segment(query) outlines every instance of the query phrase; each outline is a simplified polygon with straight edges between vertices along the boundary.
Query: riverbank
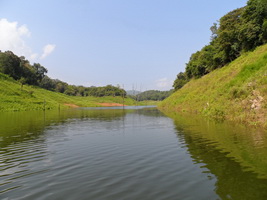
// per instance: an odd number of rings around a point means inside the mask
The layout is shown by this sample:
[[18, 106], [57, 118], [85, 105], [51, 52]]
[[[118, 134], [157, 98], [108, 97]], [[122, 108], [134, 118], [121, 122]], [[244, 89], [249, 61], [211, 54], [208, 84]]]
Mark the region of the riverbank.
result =
[[79, 107], [102, 107], [108, 105], [122, 105], [124, 102], [124, 105], [136, 105], [136, 103], [133, 99], [129, 98], [115, 97], [110, 96], [100, 97], [96, 97], [90, 96], [86, 97], [74, 96], [70, 96], [60, 93], [54, 92], [47, 90], [34, 86], [25, 85], [22, 87], [20, 83], [11, 78], [4, 74], [0, 74], [0, 111], [15, 111], [38, 110], [44, 110], [63, 109]]
[[218, 69], [206, 75], [199, 79], [192, 80], [183, 87], [161, 103], [159, 105], [159, 109], [165, 112], [183, 112], [194, 113], [220, 120], [224, 120], [225, 119], [239, 123], [267, 128], [267, 124], [266, 120], [267, 114], [267, 45], [263, 45], [252, 52], [246, 53], [225, 67]]
[[17, 81], [4, 74], [0, 73], [0, 112], [11, 111], [19, 111], [42, 110], [46, 110], [65, 109], [83, 107], [108, 107], [117, 106], [156, 105], [160, 102], [157, 101], [145, 101], [137, 102], [131, 98], [125, 97], [124, 99], [120, 96], [109, 96], [99, 97], [89, 96], [85, 97], [79, 96], [71, 96], [56, 92], [49, 91], [36, 86], [24, 85], [23, 86]]

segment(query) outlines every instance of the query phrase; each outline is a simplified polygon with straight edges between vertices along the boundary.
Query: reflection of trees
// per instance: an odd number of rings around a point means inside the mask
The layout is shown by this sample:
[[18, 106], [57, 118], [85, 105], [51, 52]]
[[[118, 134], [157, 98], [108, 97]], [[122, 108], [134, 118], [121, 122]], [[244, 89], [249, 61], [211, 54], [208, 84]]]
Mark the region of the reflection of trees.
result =
[[48, 111], [44, 112], [42, 111], [20, 112], [16, 112], [0, 113], [0, 120], [1, 124], [0, 129], [0, 147], [2, 148], [11, 144], [30, 140], [34, 140], [40, 136], [44, 132], [45, 128], [51, 125], [55, 126], [58, 125], [68, 123], [72, 120], [78, 119], [83, 120], [91, 119], [89, 120], [108, 121], [121, 120], [128, 113], [136, 113], [140, 115], [150, 116], [157, 117], [164, 115], [155, 108], [133, 109], [99, 109], [74, 109], [59, 111]]
[[[67, 110], [58, 112], [53, 111], [49, 112], [34, 112], [0, 113], [0, 123], [1, 121], [0, 132], [0, 180], [2, 180], [0, 187], [0, 194], [6, 190], [10, 190], [21, 186], [16, 180], [18, 177], [31, 175], [33, 172], [37, 174], [49, 170], [49, 164], [45, 162], [49, 153], [49, 149], [47, 146], [47, 133], [44, 129], [49, 129], [50, 126], [59, 126], [63, 128], [69, 123], [77, 122], [81, 123], [85, 120], [94, 120], [100, 122], [106, 121], [106, 126], [110, 125], [110, 121], [118, 120], [124, 117], [127, 113], [123, 110]], [[59, 140], [64, 140], [66, 136], [63, 129], [54, 139]], [[36, 161], [40, 163], [38, 166], [33, 166]]]
[[136, 113], [140, 115], [150, 116], [157, 117], [164, 115], [155, 108], [145, 108], [143, 109], [84, 109], [73, 109], [61, 111], [45, 111], [47, 112], [40, 111], [22, 112], [18, 112], [0, 113], [0, 120], [1, 124], [0, 129], [0, 147], [2, 148], [8, 145], [29, 140], [34, 140], [40, 136], [44, 132], [45, 128], [51, 125], [55, 126], [61, 124], [68, 123], [72, 120], [77, 119], [84, 120], [91, 119], [89, 120], [108, 121], [121, 120], [128, 113]]
[[74, 110], [57, 111], [43, 112], [24, 112], [0, 113], [0, 120], [1, 124], [0, 129], [0, 147], [2, 148], [8, 145], [29, 140], [34, 140], [40, 136], [44, 131], [45, 128], [51, 125], [57, 125], [66, 123], [70, 123], [70, 119], [88, 119], [104, 121], [109, 121], [118, 120], [125, 116], [126, 112], [123, 110]]
[[154, 107], [149, 107], [147, 108], [139, 109], [135, 110], [135, 113], [146, 116], [159, 117], [166, 116], [156, 108]]
[[104, 121], [108, 121], [119, 120], [126, 115], [127, 112], [125, 110], [119, 109], [95, 109], [89, 110], [83, 109], [85, 110], [76, 109], [78, 110], [70, 110], [66, 112], [64, 112], [65, 117], [68, 118], [72, 118], [87, 119], [91, 119]]
[[[230, 134], [233, 134], [230, 126], [226, 126], [221, 124], [217, 124], [200, 119], [193, 116], [187, 116], [185, 117], [180, 115], [178, 116], [173, 116], [177, 132], [178, 139], [184, 141], [192, 158], [195, 163], [201, 163], [205, 164], [205, 168], [203, 170], [209, 170], [209, 172], [203, 171], [203, 173], [210, 173], [216, 176], [217, 180], [215, 187], [216, 187], [215, 192], [222, 198], [220, 199], [249, 200], [253, 199], [255, 200], [267, 198], [267, 180], [258, 178], [256, 173], [251, 172], [251, 170], [258, 166], [253, 167], [249, 166], [250, 171], [246, 171], [242, 165], [243, 163], [236, 162], [235, 160], [241, 161], [235, 158], [235, 154], [238, 158], [237, 152], [238, 148], [232, 149], [235, 153], [234, 154], [230, 153], [231, 151], [230, 147], [234, 148], [231, 143], [233, 142], [237, 146], [242, 145], [242, 141], [237, 142], [232, 140]], [[249, 153], [253, 154], [249, 146], [246, 150], [238, 152], [242, 154], [246, 153], [245, 157], [253, 157], [253, 155], [249, 155]], [[229, 137], [224, 139], [220, 138], [221, 142], [212, 137], [212, 131], [214, 135], [219, 134], [223, 137]], [[251, 165], [259, 164], [259, 168], [263, 168], [262, 163], [253, 163], [252, 161]], [[265, 164], [265, 170], [267, 167]]]

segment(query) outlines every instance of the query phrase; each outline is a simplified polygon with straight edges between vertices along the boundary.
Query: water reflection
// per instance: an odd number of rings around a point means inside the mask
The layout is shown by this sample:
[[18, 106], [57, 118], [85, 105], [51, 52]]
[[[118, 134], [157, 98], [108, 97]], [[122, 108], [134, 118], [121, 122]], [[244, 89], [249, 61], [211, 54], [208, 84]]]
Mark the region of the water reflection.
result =
[[216, 177], [215, 191], [219, 195], [221, 199], [247, 200], [256, 199], [262, 200], [267, 198], [267, 161], [265, 158], [267, 154], [267, 150], [266, 146], [267, 142], [267, 138], [265, 133], [258, 130], [248, 129], [239, 125], [233, 126], [233, 124], [222, 123], [206, 120], [196, 116], [182, 114], [172, 114], [174, 113], [168, 115], [173, 118], [177, 131], [178, 139], [183, 141], [191, 156], [194, 163], [201, 163], [203, 168], [203, 173], [207, 174], [207, 177], [211, 179]]
[[173, 121], [154, 108], [134, 109], [86, 109], [82, 108], [57, 112], [34, 112], [0, 113], [0, 198], [13, 199], [106, 199], [110, 200], [121, 199], [140, 199], [144, 200], [157, 199], [185, 199], [189, 200], [224, 199], [242, 200], [251, 199], [256, 200], [267, 199], [267, 162], [265, 158], [267, 154], [267, 136], [263, 132], [225, 123], [217, 123], [189, 115], [170, 115]]
[[[98, 199], [104, 196], [109, 199], [115, 194], [111, 185], [115, 184], [119, 186], [115, 193], [122, 193], [134, 199], [130, 191], [133, 186], [137, 188], [139, 178], [133, 181], [132, 176], [145, 176], [147, 170], [155, 169], [150, 163], [154, 161], [155, 156], [148, 157], [145, 152], [147, 148], [145, 144], [149, 141], [153, 141], [150, 134], [154, 135], [160, 128], [164, 129], [165, 122], [160, 119], [156, 120], [153, 118], [163, 116], [163, 115], [151, 108], [146, 108], [144, 112], [139, 109], [77, 109], [58, 112], [34, 112], [0, 113], [0, 119], [1, 123], [0, 136], [1, 139], [0, 144], [1, 149], [0, 156], [0, 196], [4, 198], [21, 199], [37, 199], [41, 197], [44, 199], [52, 199], [58, 196], [63, 196], [67, 199], [74, 195], [74, 199], [87, 199], [97, 194], [94, 199]], [[117, 163], [128, 163], [134, 168], [129, 168]], [[122, 190], [125, 186], [125, 182], [131, 180], [126, 188], [129, 192]], [[92, 186], [88, 188], [78, 184], [82, 182]], [[128, 136], [132, 137], [131, 140], [125, 139], [126, 130]], [[149, 168], [140, 166], [140, 163], [147, 164]], [[75, 196], [73, 191], [74, 187], [78, 191]], [[146, 196], [141, 192], [142, 200]], [[152, 184], [155, 182], [147, 180], [148, 183]], [[142, 138], [136, 135], [141, 134]], [[156, 175], [152, 174], [151, 179]], [[154, 145], [158, 145], [157, 140]], [[159, 159], [155, 161], [161, 163]], [[124, 176], [119, 176], [122, 172]], [[144, 130], [146, 134], [142, 134]]]
[[0, 147], [2, 148], [8, 145], [29, 140], [34, 140], [42, 134], [43, 134], [44, 130], [52, 126], [62, 125], [66, 123], [77, 120], [88, 119], [106, 121], [119, 120], [125, 116], [126, 112], [130, 112], [132, 111], [118, 110], [74, 110], [56, 111], [52, 111], [42, 112], [38, 111], [24, 112], [20, 112], [12, 113], [14, 112], [4, 113], [0, 113], [0, 120], [1, 124], [0, 129]]
[[[102, 111], [96, 110], [67, 110], [59, 112], [58, 111], [42, 112], [37, 111], [33, 112], [0, 113], [0, 120], [1, 124], [0, 129], [0, 194], [21, 187], [24, 183], [20, 183], [19, 180], [23, 177], [31, 176], [34, 174], [41, 174], [48, 171], [50, 165], [46, 157], [52, 154], [47, 146], [47, 139], [52, 137], [47, 130], [57, 127], [60, 129], [66, 129], [68, 128], [67, 124], [75, 123], [75, 121], [88, 120], [88, 119], [102, 121], [108, 121], [121, 120], [126, 114], [126, 110], [106, 110]], [[59, 133], [53, 135], [53, 142], [57, 143], [61, 141], [65, 141], [67, 138], [62, 131], [59, 135]], [[39, 165], [35, 165], [38, 161]]]

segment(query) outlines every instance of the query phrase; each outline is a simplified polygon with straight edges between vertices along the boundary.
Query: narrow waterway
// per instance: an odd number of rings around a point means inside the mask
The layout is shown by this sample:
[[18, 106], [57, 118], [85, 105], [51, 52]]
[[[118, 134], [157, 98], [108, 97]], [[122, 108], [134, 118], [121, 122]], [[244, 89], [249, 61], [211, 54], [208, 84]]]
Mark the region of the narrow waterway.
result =
[[54, 200], [58, 199], [71, 200], [77, 199], [82, 200], [116, 200], [120, 199], [131, 200], [163, 200], [170, 199], [193, 200], [215, 200], [219, 199], [244, 200], [262, 200], [267, 199], [267, 134], [263, 131], [248, 129], [244, 127], [227, 123], [215, 122], [188, 115], [172, 115], [166, 116], [155, 108], [147, 107], [126, 107], [126, 109], [118, 108], [73, 109], [64, 111], [0, 113], [0, 199], [7, 200]]

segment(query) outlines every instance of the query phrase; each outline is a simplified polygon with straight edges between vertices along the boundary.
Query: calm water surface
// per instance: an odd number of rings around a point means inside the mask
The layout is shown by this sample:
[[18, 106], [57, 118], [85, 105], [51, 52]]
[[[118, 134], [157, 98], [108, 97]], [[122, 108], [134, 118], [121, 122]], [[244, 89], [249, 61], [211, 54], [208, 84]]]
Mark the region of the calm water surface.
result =
[[225, 123], [218, 123], [209, 121], [192, 116], [171, 115], [167, 117], [155, 108], [130, 107], [126, 109], [81, 109], [56, 112], [34, 112], [0, 113], [0, 199], [7, 200], [15, 199], [32, 200], [77, 200], [170, 200], [215, 200], [219, 199], [244, 200], [267, 200], [267, 134], [261, 131], [251, 130]]

